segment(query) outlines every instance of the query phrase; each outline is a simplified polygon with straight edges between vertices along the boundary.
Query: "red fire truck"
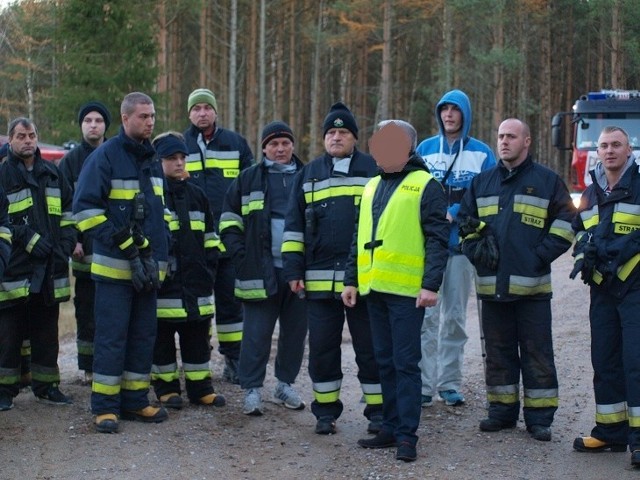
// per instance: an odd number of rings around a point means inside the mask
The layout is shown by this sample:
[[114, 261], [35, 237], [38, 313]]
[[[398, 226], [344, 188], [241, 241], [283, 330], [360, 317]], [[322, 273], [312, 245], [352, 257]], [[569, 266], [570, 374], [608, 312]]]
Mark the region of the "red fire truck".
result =
[[575, 192], [582, 192], [591, 182], [589, 171], [594, 168], [598, 160], [596, 152], [597, 142], [601, 130], [606, 126], [612, 125], [621, 127], [629, 134], [630, 142], [636, 156], [640, 158], [640, 100], [640, 90], [602, 90], [598, 92], [590, 92], [582, 96], [575, 102], [572, 112], [562, 112], [555, 115], [552, 120], [552, 144], [561, 151], [572, 151], [572, 171], [571, 186]]

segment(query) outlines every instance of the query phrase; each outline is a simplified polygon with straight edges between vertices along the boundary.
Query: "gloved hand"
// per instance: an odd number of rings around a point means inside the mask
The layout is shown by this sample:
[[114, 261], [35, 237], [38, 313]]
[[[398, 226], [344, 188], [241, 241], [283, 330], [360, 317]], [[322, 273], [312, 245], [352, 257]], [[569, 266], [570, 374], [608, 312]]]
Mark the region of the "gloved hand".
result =
[[570, 274], [570, 278], [574, 279], [580, 272], [582, 281], [587, 285], [592, 278], [594, 268], [595, 268], [597, 257], [597, 249], [596, 244], [590, 241], [591, 235], [587, 236], [583, 236], [583, 240], [579, 241], [574, 248], [573, 256], [575, 256], [574, 267]]
[[37, 259], [44, 260], [48, 258], [52, 251], [53, 245], [46, 236], [42, 236], [38, 233], [34, 232], [26, 248], [27, 252], [32, 256]]
[[149, 283], [145, 269], [141, 260], [139, 257], [135, 257], [130, 260], [131, 274], [131, 278], [134, 289], [138, 292], [146, 291], [150, 291]]
[[483, 235], [483, 237], [477, 241], [474, 254], [474, 265], [481, 265], [491, 270], [495, 271], [498, 267], [499, 255], [499, 251], [497, 242], [493, 234]]
[[478, 233], [478, 228], [481, 224], [480, 220], [476, 218], [468, 216], [463, 219], [459, 223], [459, 230], [460, 236], [465, 237], [468, 235], [475, 233]]
[[144, 268], [145, 273], [147, 282], [147, 288], [145, 288], [145, 291], [160, 290], [159, 270], [157, 262], [153, 259], [151, 249], [150, 247], [139, 250], [140, 254], [140, 259], [142, 264]]

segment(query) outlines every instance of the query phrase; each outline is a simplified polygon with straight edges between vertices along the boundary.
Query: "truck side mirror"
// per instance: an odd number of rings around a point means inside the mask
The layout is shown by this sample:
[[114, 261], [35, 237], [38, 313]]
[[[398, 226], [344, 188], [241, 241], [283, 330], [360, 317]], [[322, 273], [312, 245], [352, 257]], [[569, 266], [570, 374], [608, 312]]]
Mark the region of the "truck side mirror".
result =
[[572, 146], [567, 146], [565, 143], [566, 134], [565, 133], [565, 118], [568, 113], [558, 113], [552, 117], [551, 127], [552, 145], [560, 150], [570, 150]]

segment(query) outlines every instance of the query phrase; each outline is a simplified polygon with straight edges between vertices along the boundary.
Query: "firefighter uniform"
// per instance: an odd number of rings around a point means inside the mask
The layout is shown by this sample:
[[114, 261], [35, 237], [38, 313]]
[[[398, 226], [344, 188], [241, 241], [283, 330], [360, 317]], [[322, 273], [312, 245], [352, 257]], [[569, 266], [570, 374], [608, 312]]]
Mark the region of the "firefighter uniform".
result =
[[[189, 151], [186, 168], [190, 175], [190, 181], [202, 188], [208, 198], [215, 223], [214, 228], [219, 231], [218, 224], [223, 205], [224, 195], [232, 181], [238, 176], [239, 172], [251, 166], [254, 162], [253, 155], [245, 139], [235, 132], [216, 126], [214, 136], [206, 143], [201, 130], [192, 124], [184, 133], [185, 141]], [[216, 308], [215, 322], [220, 352], [227, 362], [234, 362], [233, 370], [237, 370], [237, 365], [242, 337], [242, 314], [241, 305], [234, 295], [235, 271], [230, 258], [225, 254], [223, 245], [221, 245], [221, 254], [218, 264], [214, 287]]]
[[[542, 165], [534, 163], [529, 155], [521, 165], [509, 171], [501, 161], [497, 167], [479, 174], [464, 197], [459, 214], [461, 222], [468, 216], [481, 220], [479, 229], [486, 228], [492, 232], [499, 246], [499, 263], [495, 271], [470, 259], [477, 269], [476, 290], [482, 302], [481, 318], [486, 347], [486, 377], [489, 417], [505, 426], [514, 426], [519, 416], [520, 404], [519, 385], [521, 372], [524, 391], [524, 419], [527, 427], [535, 426], [550, 427], [558, 404], [558, 386], [553, 354], [551, 330], [551, 263], [572, 245], [573, 237], [571, 223], [574, 211], [567, 188], [557, 174]], [[472, 242], [477, 233], [464, 237], [464, 242]]]
[[594, 387], [596, 406], [596, 425], [591, 432], [591, 436], [607, 444], [624, 448], [627, 444], [632, 452], [640, 449], [640, 330], [638, 313], [640, 306], [640, 193], [640, 173], [632, 155], [625, 172], [618, 183], [606, 195], [597, 178], [595, 171], [591, 171], [593, 182], [583, 193], [580, 210], [573, 223], [577, 239], [575, 255], [577, 260], [583, 259], [582, 248], [586, 243], [592, 244], [595, 252], [594, 267], [591, 274], [582, 279], [591, 286], [590, 298], [591, 356], [594, 373]]
[[[94, 373], [91, 402], [92, 412], [99, 416], [140, 411], [149, 406], [148, 393], [155, 337], [157, 328], [156, 307], [156, 290], [152, 288], [140, 291], [133, 288], [131, 263], [124, 252], [124, 247], [133, 241], [133, 231], [144, 238], [135, 244], [141, 248], [150, 248], [153, 260], [158, 264], [160, 281], [166, 275], [169, 233], [164, 218], [164, 177], [160, 163], [154, 157], [155, 153], [148, 139], [140, 143], [127, 136], [122, 126], [119, 134], [103, 143], [86, 161], [79, 178], [73, 204], [75, 217], [80, 231], [91, 236], [93, 240], [93, 255], [91, 273], [96, 285], [95, 310], [96, 331], [94, 345]], [[118, 239], [122, 231], [130, 238], [122, 243]]]
[[[220, 242], [213, 226], [213, 219], [206, 196], [200, 188], [183, 180], [167, 178], [166, 206], [170, 214], [168, 221], [172, 237], [169, 253], [169, 272], [158, 294], [158, 334], [155, 342], [152, 381], [157, 398], [181, 392], [174, 334], [178, 333], [187, 395], [192, 404], [202, 404], [201, 399], [214, 393], [210, 368], [209, 327], [215, 311], [213, 295], [213, 286]], [[155, 144], [157, 149], [164, 148], [172, 154], [175, 150], [174, 146], [160, 147]], [[161, 139], [156, 142], [170, 142], [170, 139]]]
[[[31, 340], [31, 355], [32, 390], [36, 396], [44, 396], [49, 388], [60, 381], [57, 359], [59, 347], [58, 340], [59, 303], [70, 299], [70, 285], [68, 273], [68, 257], [75, 247], [76, 234], [71, 212], [72, 193], [69, 186], [55, 165], [42, 159], [37, 149], [32, 170], [27, 171], [23, 162], [10, 151], [7, 159], [0, 168], [0, 185], [7, 195], [9, 203], [8, 209], [13, 246], [9, 262], [4, 272], [0, 286], [0, 337], [9, 350], [0, 354], [0, 389], [14, 396], [18, 394], [20, 373], [20, 350], [25, 336]], [[52, 246], [51, 251], [44, 256], [39, 255], [37, 246], [43, 236]], [[9, 238], [5, 227], [0, 227], [0, 239], [5, 241]]]
[[289, 281], [304, 279], [306, 291], [309, 332], [309, 372], [313, 385], [314, 400], [311, 406], [312, 413], [319, 419], [323, 417], [339, 418], [344, 408], [339, 396], [343, 375], [341, 367], [341, 347], [343, 326], [346, 315], [358, 367], [358, 376], [366, 403], [364, 414], [367, 418], [382, 415], [382, 399], [378, 368], [374, 357], [369, 319], [365, 300], [357, 303], [354, 308], [345, 309], [340, 297], [343, 287], [344, 273], [356, 222], [356, 213], [365, 183], [378, 172], [373, 158], [355, 149], [348, 163], [335, 167], [332, 156], [326, 153], [307, 164], [296, 177], [286, 218], [282, 249], [285, 279]]

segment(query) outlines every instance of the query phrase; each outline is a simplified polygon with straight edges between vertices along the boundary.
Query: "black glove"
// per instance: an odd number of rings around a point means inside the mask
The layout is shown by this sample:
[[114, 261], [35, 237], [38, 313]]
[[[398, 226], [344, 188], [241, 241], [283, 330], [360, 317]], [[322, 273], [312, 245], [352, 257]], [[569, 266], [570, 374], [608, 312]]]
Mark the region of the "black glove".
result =
[[52, 252], [53, 246], [47, 237], [39, 235], [40, 234], [34, 232], [34, 233], [26, 247], [28, 253], [35, 258], [40, 260], [44, 260], [48, 258]]
[[130, 260], [131, 274], [131, 278], [134, 289], [138, 292], [146, 291], [150, 291], [149, 283], [145, 269], [141, 260], [139, 257], [135, 257]]
[[146, 276], [147, 284], [147, 288], [145, 288], [145, 291], [160, 290], [159, 271], [157, 262], [153, 259], [151, 249], [147, 246], [148, 247], [139, 250], [140, 254], [140, 259], [144, 268]]
[[493, 271], [497, 270], [499, 258], [499, 251], [497, 242], [495, 238], [492, 234], [487, 234], [477, 241], [474, 254], [474, 265], [481, 265]]
[[469, 235], [474, 233], [478, 233], [478, 228], [481, 223], [479, 219], [472, 217], [468, 216], [463, 219], [459, 223], [459, 228], [460, 236], [465, 237]]
[[[573, 255], [576, 259], [574, 263], [574, 267], [570, 274], [570, 278], [574, 279], [580, 272], [582, 281], [587, 285], [592, 278], [594, 268], [595, 268], [597, 257], [597, 249], [596, 245], [588, 240], [584, 241], [584, 240], [577, 243], [574, 249]], [[582, 237], [584, 238], [590, 238], [590, 234], [589, 237]]]

